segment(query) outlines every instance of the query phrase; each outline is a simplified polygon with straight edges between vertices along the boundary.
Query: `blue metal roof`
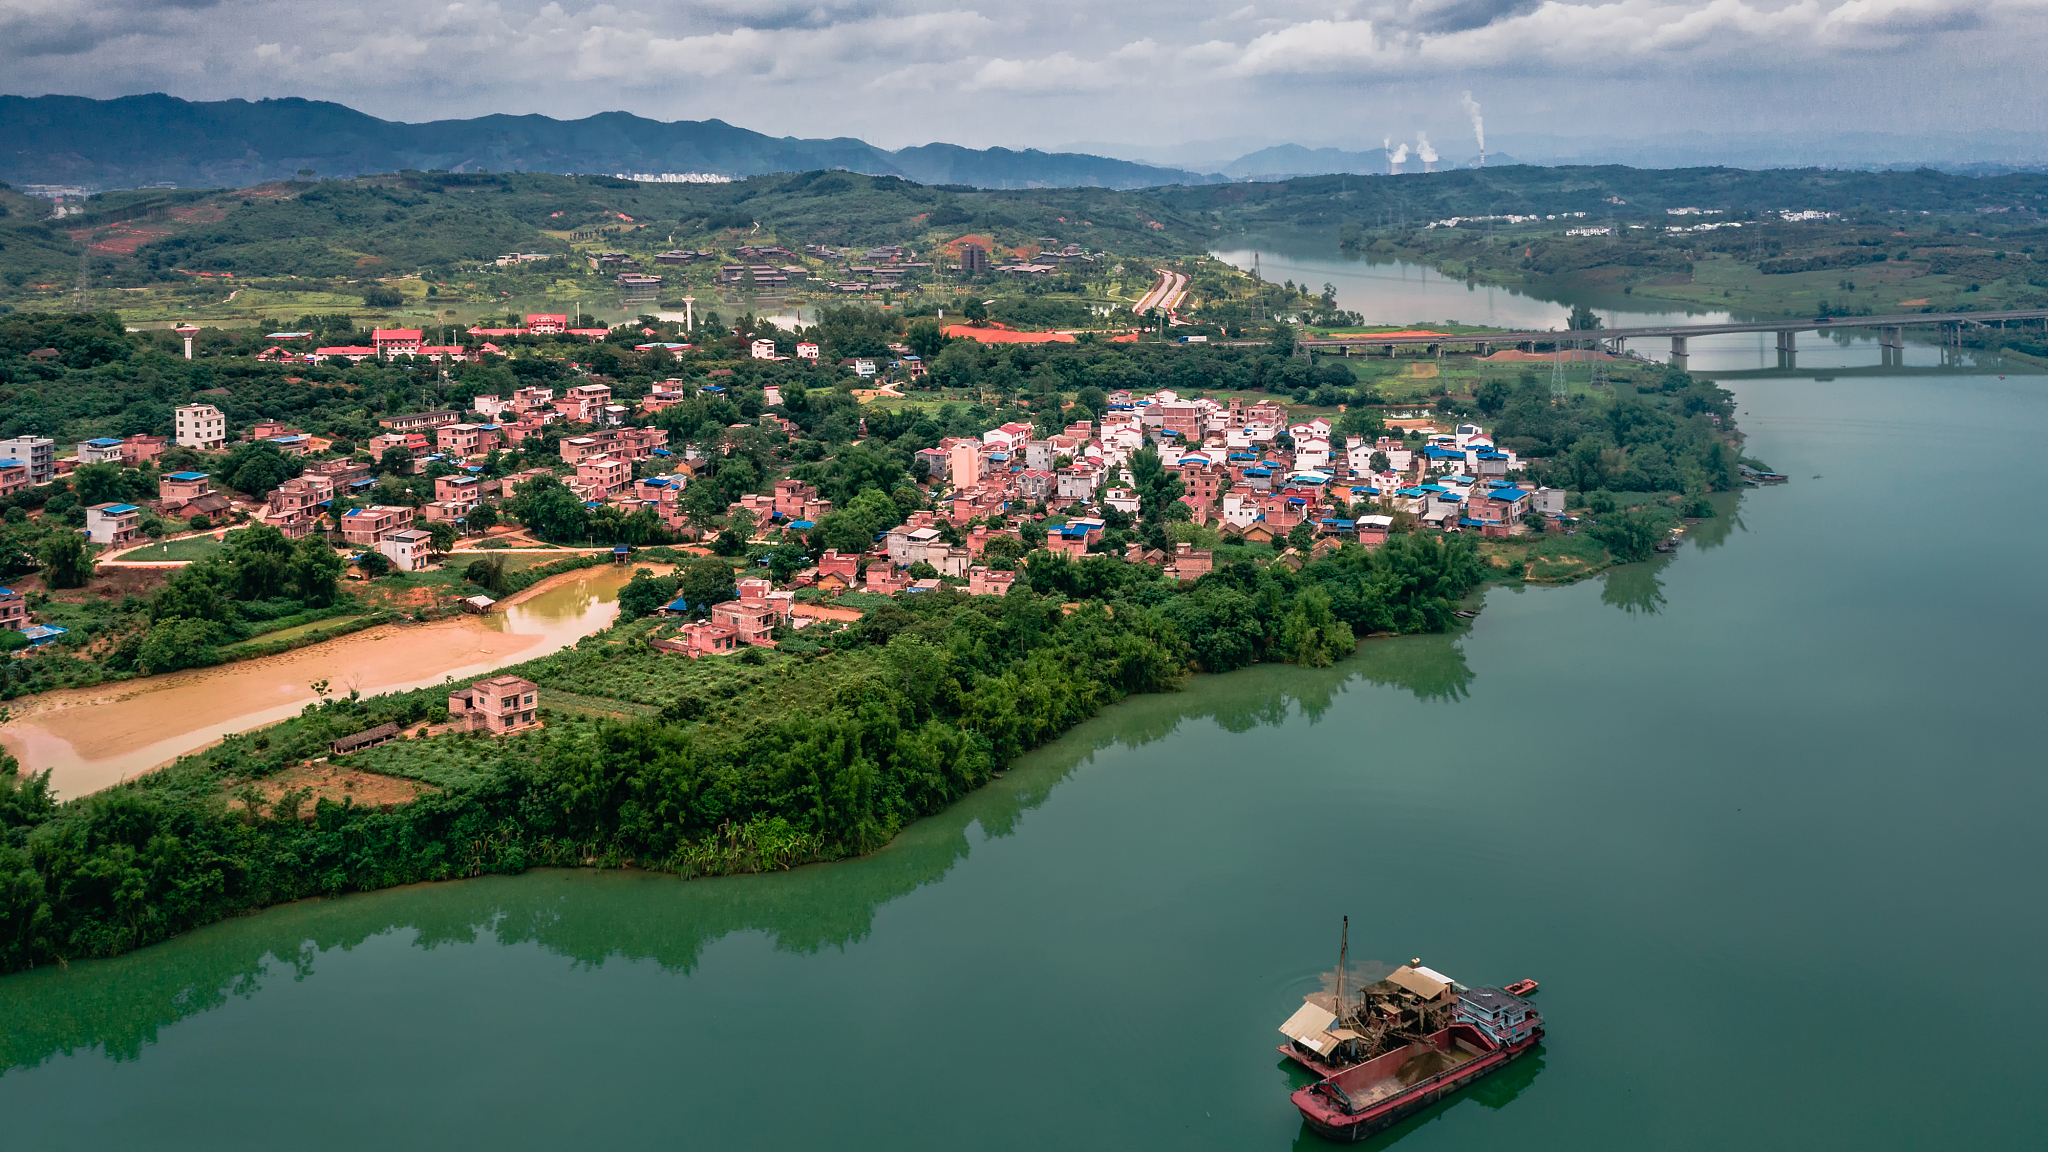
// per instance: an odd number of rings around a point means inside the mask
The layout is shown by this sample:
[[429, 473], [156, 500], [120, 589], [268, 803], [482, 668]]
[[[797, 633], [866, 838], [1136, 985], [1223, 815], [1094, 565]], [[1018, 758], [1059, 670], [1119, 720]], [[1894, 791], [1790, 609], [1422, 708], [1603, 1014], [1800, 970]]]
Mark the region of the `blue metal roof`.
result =
[[114, 504], [101, 510], [107, 514], [124, 514], [130, 512], [138, 511], [138, 507], [130, 504]]
[[[166, 478], [178, 481], [187, 481], [203, 480], [209, 477], [207, 473], [188, 471], [169, 474]], [[7, 461], [0, 461], [0, 464], [11, 463]]]
[[123, 442], [117, 438], [102, 437], [89, 440], [85, 442], [90, 445], [103, 447], [118, 446]]
[[789, 523], [787, 527], [793, 529], [807, 530], [815, 527], [815, 523], [807, 520], [797, 520]]

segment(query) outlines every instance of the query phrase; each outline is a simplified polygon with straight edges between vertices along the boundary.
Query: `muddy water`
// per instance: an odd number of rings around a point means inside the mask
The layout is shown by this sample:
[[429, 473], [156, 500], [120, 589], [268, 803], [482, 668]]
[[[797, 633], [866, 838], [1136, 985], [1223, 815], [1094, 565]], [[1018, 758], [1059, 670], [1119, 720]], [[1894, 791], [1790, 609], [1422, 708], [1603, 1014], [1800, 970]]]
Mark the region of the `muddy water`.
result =
[[501, 666], [553, 652], [609, 625], [616, 615], [616, 594], [631, 572], [607, 565], [550, 578], [483, 617], [465, 616], [417, 626], [382, 626], [277, 656], [95, 687], [46, 693], [12, 702], [13, 719], [0, 729], [0, 740], [29, 770], [53, 769], [52, 786], [63, 796], [81, 795], [160, 766], [229, 734], [259, 727], [292, 716], [317, 697], [309, 685], [326, 679], [337, 693], [358, 690], [367, 695], [466, 679]]

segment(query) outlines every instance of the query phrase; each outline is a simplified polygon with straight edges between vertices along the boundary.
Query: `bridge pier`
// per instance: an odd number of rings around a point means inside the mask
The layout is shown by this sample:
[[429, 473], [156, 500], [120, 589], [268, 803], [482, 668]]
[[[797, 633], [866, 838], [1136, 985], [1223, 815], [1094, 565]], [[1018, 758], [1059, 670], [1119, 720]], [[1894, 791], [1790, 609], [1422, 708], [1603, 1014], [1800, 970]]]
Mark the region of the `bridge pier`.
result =
[[1395, 354], [1395, 344], [1387, 344], [1385, 347], [1386, 356], [1390, 359], [1394, 358]]
[[1898, 326], [1880, 328], [1880, 347], [1890, 349], [1903, 349], [1903, 327]]
[[1796, 353], [1796, 330], [1784, 329], [1777, 332], [1777, 350], [1781, 353]]
[[1683, 368], [1688, 360], [1687, 342], [1688, 338], [1683, 336], [1671, 336], [1671, 362]]

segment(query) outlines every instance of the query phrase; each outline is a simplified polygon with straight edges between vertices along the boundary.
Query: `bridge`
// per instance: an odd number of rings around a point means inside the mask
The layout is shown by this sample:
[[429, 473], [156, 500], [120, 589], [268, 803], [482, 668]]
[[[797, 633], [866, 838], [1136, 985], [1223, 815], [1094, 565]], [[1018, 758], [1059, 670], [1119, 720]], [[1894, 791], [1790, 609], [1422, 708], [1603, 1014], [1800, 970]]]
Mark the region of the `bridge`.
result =
[[1626, 328], [1475, 333], [1459, 335], [1427, 333], [1314, 337], [1296, 340], [1297, 354], [1306, 355], [1311, 350], [1394, 354], [1397, 347], [1421, 346], [1440, 356], [1451, 346], [1470, 346], [1476, 355], [1488, 355], [1497, 347], [1536, 352], [1537, 346], [1570, 347], [1596, 346], [1620, 355], [1629, 340], [1669, 338], [1673, 362], [1685, 363], [1689, 338], [1712, 335], [1775, 332], [1780, 354], [1796, 354], [1799, 332], [1877, 328], [1888, 359], [1904, 347], [1904, 328], [1934, 325], [1944, 328], [1943, 343], [1958, 343], [1965, 327], [1987, 327], [1995, 323], [2048, 321], [2048, 308], [1976, 312], [1929, 313], [1695, 324], [1676, 324]]

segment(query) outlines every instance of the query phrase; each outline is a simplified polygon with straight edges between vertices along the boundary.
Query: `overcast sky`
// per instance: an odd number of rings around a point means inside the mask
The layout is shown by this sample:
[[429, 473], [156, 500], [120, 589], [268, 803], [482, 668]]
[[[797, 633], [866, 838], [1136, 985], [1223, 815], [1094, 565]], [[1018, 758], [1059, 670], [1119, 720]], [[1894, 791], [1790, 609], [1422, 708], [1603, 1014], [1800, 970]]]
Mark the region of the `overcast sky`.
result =
[[508, 111], [570, 117], [617, 109], [666, 120], [715, 118], [778, 135], [853, 135], [889, 147], [943, 140], [972, 145], [1059, 147], [1081, 141], [1168, 144], [1196, 141], [1367, 146], [1424, 132], [1446, 157], [1477, 151], [1462, 95], [1469, 90], [1492, 133], [1649, 136], [1681, 131], [2041, 129], [2048, 88], [2040, 73], [2048, 0], [1622, 0], [1610, 4], [1525, 0], [1391, 0], [1350, 4], [1267, 2], [1106, 3], [1101, 0], [760, 0], [675, 4], [363, 0], [326, 6], [278, 0], [0, 0], [0, 86], [10, 93], [108, 96], [159, 90], [191, 99], [293, 95], [338, 101], [385, 118], [413, 121]]

